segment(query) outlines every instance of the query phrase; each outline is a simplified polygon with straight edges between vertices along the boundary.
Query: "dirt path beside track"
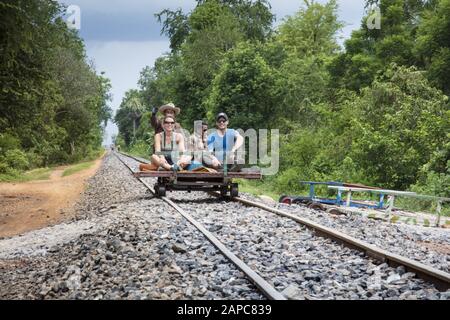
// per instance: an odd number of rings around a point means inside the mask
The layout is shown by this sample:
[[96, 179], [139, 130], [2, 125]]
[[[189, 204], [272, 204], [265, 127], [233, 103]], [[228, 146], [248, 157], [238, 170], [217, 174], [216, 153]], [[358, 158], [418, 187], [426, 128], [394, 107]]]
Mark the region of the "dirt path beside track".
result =
[[103, 157], [95, 161], [95, 164], [89, 168], [62, 178], [62, 174], [68, 166], [57, 167], [52, 173], [49, 180], [39, 180], [22, 183], [0, 183], [0, 237], [8, 237], [24, 233], [33, 230], [56, 224], [69, 219], [73, 214], [72, 206], [79, 198], [85, 187], [86, 180], [93, 176], [101, 164]]

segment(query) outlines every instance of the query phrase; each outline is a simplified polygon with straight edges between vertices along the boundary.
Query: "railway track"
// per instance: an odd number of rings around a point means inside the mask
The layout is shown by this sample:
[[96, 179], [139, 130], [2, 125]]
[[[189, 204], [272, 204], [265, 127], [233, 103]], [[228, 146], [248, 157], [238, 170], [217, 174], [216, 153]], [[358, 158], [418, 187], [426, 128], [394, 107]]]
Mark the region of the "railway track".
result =
[[[235, 197], [232, 200], [247, 207], [258, 208], [266, 212], [270, 212], [282, 217], [291, 220], [309, 230], [316, 236], [322, 237], [326, 239], [330, 239], [349, 248], [361, 252], [363, 255], [387, 264], [391, 267], [397, 267], [402, 266], [406, 271], [414, 273], [421, 278], [426, 281], [433, 284], [436, 288], [442, 291], [448, 290], [450, 286], [450, 275], [447, 273], [419, 262], [401, 256], [379, 248], [363, 241], [356, 239], [336, 230], [327, 227], [314, 222], [277, 209], [257, 202]], [[125, 156], [142, 163], [146, 160], [121, 153]], [[167, 201], [171, 201], [176, 206], [182, 205], [182, 200], [178, 205], [166, 197]], [[132, 168], [121, 159], [122, 162], [133, 172]], [[147, 188], [152, 189], [144, 180], [140, 181], [145, 184]], [[194, 219], [192, 216], [188, 215], [193, 221]], [[213, 196], [220, 196], [218, 193]], [[201, 219], [201, 215], [196, 218]], [[204, 229], [212, 236], [205, 228]]]
[[[286, 300], [286, 298], [272, 286], [248, 266], [245, 262], [240, 259], [233, 253], [219, 240], [199, 222], [188, 213], [167, 197], [161, 197], [161, 199], [171, 206], [202, 233], [222, 254], [240, 270], [241, 270], [252, 283], [268, 298], [272, 300]], [[137, 178], [149, 191], [156, 195], [151, 186], [141, 178]], [[118, 156], [117, 157], [133, 174], [134, 170], [129, 165]], [[141, 162], [141, 161], [134, 157], [129, 157]]]

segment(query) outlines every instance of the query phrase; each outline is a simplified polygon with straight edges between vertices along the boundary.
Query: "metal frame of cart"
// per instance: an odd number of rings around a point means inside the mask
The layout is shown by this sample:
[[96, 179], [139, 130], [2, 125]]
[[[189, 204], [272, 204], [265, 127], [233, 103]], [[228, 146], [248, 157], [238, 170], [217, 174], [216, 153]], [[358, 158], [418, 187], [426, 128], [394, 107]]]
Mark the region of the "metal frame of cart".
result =
[[237, 183], [233, 183], [233, 178], [246, 179], [261, 179], [261, 172], [192, 172], [188, 171], [184, 172], [162, 171], [144, 171], [133, 174], [137, 177], [152, 177], [157, 178], [157, 182], [154, 187], [155, 191], [158, 196], [165, 196], [167, 191], [219, 191], [224, 196], [229, 193], [231, 197], [237, 197], [239, 193]]

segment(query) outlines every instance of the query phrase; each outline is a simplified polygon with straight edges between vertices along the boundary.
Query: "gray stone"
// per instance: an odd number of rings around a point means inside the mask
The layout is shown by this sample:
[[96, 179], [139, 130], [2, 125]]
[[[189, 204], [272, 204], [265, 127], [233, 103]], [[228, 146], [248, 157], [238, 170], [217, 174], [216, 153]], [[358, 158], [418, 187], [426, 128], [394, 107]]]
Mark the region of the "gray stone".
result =
[[303, 295], [301, 290], [294, 284], [290, 284], [289, 286], [284, 289], [281, 293], [288, 299], [293, 300], [299, 300], [304, 299], [304, 295]]
[[450, 300], [450, 290], [449, 290], [445, 292], [440, 292], [440, 300]]
[[398, 274], [393, 274], [389, 276], [386, 281], [389, 284], [395, 282], [401, 279], [401, 276]]
[[184, 245], [176, 243], [175, 242], [172, 246], [172, 250], [176, 253], [186, 253], [187, 251], [186, 247]]
[[320, 281], [322, 277], [321, 274], [318, 273], [314, 271], [304, 270], [306, 271], [302, 271], [301, 274], [304, 279], [310, 281]]

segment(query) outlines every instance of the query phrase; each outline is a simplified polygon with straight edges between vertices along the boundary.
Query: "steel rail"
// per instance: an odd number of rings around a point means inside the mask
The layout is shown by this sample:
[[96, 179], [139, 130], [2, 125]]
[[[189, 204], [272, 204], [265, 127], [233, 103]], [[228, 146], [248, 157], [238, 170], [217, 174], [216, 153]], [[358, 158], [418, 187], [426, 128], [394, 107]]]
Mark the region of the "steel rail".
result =
[[[232, 198], [232, 200], [251, 206], [259, 208], [293, 220], [303, 225], [312, 230], [319, 236], [331, 239], [350, 248], [355, 249], [364, 253], [368, 256], [380, 261], [388, 263], [391, 267], [404, 266], [407, 271], [413, 272], [418, 276], [424, 280], [434, 284], [437, 289], [443, 291], [450, 289], [450, 274], [419, 262], [390, 252], [372, 245], [364, 241], [355, 238], [336, 230], [319, 224], [308, 219], [299, 217], [290, 213], [268, 206], [264, 204], [237, 197]], [[217, 197], [221, 195], [213, 191], [209, 193]], [[141, 160], [134, 159], [140, 162]]]
[[[172, 207], [201, 232], [208, 240], [211, 243], [232, 263], [247, 276], [247, 277], [266, 297], [272, 300], [287, 300], [284, 296], [253, 270], [243, 261], [234, 254], [219, 240], [200, 223], [171, 200], [166, 197], [159, 197]], [[154, 194], [153, 188], [140, 177], [138, 179], [148, 190]], [[133, 169], [116, 154], [114, 153], [117, 158], [133, 173], [134, 173]], [[134, 159], [140, 162], [141, 160]]]
[[150, 162], [142, 158], [131, 155], [124, 152], [118, 151], [114, 151], [117, 153], [119, 153], [125, 156], [133, 159], [137, 161], [138, 162], [146, 164]]
[[[334, 229], [324, 226], [305, 218], [300, 217], [278, 209], [270, 207], [264, 204], [237, 197], [234, 197], [233, 200], [244, 204], [263, 209], [281, 216], [289, 218], [313, 230], [319, 236], [331, 239], [346, 246], [363, 252], [368, 256], [389, 264], [394, 267], [402, 265], [409, 271], [416, 273], [422, 279], [432, 283], [441, 291], [447, 291], [450, 287], [450, 274], [419, 262], [390, 252], [372, 245], [364, 241], [355, 238]], [[216, 197], [219, 194], [214, 193]]]

